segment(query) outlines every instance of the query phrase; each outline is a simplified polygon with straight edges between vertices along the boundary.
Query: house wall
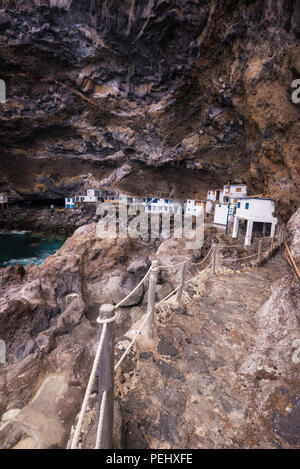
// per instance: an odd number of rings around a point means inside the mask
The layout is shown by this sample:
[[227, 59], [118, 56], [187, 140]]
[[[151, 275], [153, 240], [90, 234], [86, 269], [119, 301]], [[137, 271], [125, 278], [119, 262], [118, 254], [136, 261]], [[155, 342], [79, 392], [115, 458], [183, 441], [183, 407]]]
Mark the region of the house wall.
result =
[[206, 203], [205, 209], [207, 214], [211, 214], [212, 210], [212, 202], [208, 200]]
[[161, 214], [159, 213], [180, 213], [182, 209], [182, 203], [179, 203], [181, 202], [170, 199], [165, 199], [157, 198], [155, 202], [148, 203], [146, 206], [146, 211], [148, 212]]
[[75, 208], [75, 202], [73, 198], [65, 198], [65, 207], [68, 208]]
[[210, 190], [209, 192], [208, 190], [207, 196], [207, 200], [215, 201], [217, 196], [217, 191], [215, 190]]
[[[252, 199], [246, 198], [248, 199], [244, 199], [238, 200], [238, 204], [236, 210], [236, 216], [240, 218], [246, 219], [250, 219], [257, 222], [277, 223], [277, 218], [273, 216], [273, 211], [274, 213], [275, 208], [274, 204], [272, 200], [262, 199]], [[246, 204], [249, 204], [248, 209], [246, 208]]]
[[[215, 207], [214, 219], [214, 223], [217, 224], [226, 225], [227, 221], [228, 209], [228, 205], [222, 204], [216, 204]], [[229, 220], [231, 217], [230, 215]]]
[[197, 216], [201, 214], [204, 211], [205, 203], [199, 201], [192, 200], [194, 199], [188, 199], [185, 205], [185, 214], [193, 216], [191, 215]]

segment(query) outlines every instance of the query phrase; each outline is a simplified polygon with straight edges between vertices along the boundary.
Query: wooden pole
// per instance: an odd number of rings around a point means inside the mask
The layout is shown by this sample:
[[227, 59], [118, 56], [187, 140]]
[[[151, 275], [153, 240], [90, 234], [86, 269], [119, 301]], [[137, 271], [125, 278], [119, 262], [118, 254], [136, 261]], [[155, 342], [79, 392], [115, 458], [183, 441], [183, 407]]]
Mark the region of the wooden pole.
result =
[[188, 261], [186, 261], [183, 265], [181, 275], [181, 284], [177, 294], [177, 303], [180, 304], [184, 287], [186, 276], [188, 265]]
[[[107, 394], [106, 399], [106, 403], [104, 412], [103, 427], [102, 435], [99, 447], [102, 449], [112, 449], [112, 448], [114, 401], [114, 344], [115, 338], [114, 321], [107, 323], [107, 327], [104, 339], [103, 346], [98, 368], [98, 389], [99, 413], [101, 405], [103, 392], [106, 391]], [[99, 320], [113, 318], [115, 309], [113, 305], [109, 304], [102, 304], [99, 310]], [[103, 328], [105, 324], [100, 324], [100, 337]]]
[[274, 238], [271, 238], [270, 251], [274, 250], [273, 249], [274, 243]]
[[262, 246], [262, 239], [259, 240], [258, 251], [258, 258], [257, 260], [259, 264], [261, 260]]
[[217, 252], [217, 248], [216, 244], [213, 244], [212, 251], [212, 269], [211, 271], [213, 275], [215, 274], [216, 270], [216, 262]]
[[148, 304], [147, 309], [147, 315], [150, 315], [149, 316], [145, 325], [145, 334], [148, 340], [149, 339], [153, 339], [154, 319], [154, 315], [155, 297], [156, 293], [157, 273], [158, 261], [153, 260], [155, 261], [152, 261], [151, 269], [149, 279]]

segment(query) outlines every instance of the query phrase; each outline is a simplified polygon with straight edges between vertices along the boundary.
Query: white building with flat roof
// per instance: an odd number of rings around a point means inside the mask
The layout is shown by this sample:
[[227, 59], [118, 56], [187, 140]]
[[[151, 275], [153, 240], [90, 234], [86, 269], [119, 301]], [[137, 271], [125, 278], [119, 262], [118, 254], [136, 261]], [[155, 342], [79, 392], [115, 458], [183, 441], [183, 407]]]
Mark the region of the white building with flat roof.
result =
[[7, 208], [8, 206], [8, 196], [4, 193], [0, 193], [0, 204], [2, 209]]
[[270, 199], [265, 198], [249, 197], [244, 198], [239, 198], [237, 202], [236, 207], [232, 236], [233, 238], [237, 238], [238, 234], [239, 222], [240, 219], [247, 220], [247, 227], [245, 241], [245, 245], [250, 245], [252, 237], [253, 223], [257, 222], [265, 224], [263, 228], [265, 232], [266, 224], [271, 224], [270, 237], [273, 238], [275, 234], [275, 229], [278, 219], [273, 215], [275, 210], [274, 202]]
[[214, 224], [226, 225], [231, 218], [233, 213], [229, 213], [229, 204], [222, 204], [217, 203], [215, 206], [214, 213]]
[[245, 184], [226, 184], [228, 185], [224, 185], [223, 192], [223, 202], [228, 203], [230, 198], [234, 199], [234, 200], [240, 197], [246, 197], [247, 195], [247, 185]]
[[147, 198], [146, 204], [146, 212], [151, 213], [155, 213], [159, 214], [164, 213], [177, 214], [182, 213], [184, 206], [183, 202], [179, 200], [174, 199], [156, 198]]
[[223, 201], [223, 196], [224, 192], [223, 189], [212, 189], [207, 192], [207, 200], [214, 201], [219, 201], [221, 204]]
[[76, 208], [75, 202], [75, 198], [73, 197], [67, 197], [69, 198], [65, 198], [65, 207], [68, 208]]
[[187, 199], [187, 200], [185, 204], [185, 214], [189, 216], [197, 216], [204, 212], [206, 208], [206, 202], [204, 201], [192, 199]]

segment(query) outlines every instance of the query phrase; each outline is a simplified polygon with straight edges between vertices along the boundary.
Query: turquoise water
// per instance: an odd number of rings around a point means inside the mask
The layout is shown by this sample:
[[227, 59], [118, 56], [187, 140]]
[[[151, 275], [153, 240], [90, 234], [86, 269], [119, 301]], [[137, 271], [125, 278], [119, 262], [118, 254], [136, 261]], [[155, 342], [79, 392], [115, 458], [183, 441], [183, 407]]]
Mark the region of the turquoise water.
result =
[[66, 238], [62, 236], [44, 235], [34, 233], [27, 231], [20, 231], [18, 232], [0, 233], [0, 267], [5, 267], [19, 263], [25, 265], [29, 263], [33, 263], [39, 265], [41, 265], [48, 256], [54, 254], [62, 245], [65, 241]]

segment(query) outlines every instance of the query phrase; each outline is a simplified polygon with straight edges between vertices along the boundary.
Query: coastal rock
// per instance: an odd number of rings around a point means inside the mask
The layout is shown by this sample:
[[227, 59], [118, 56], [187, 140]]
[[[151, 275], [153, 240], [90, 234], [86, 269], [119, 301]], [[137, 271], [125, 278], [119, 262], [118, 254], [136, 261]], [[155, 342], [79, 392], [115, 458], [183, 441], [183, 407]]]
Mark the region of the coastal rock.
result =
[[151, 263], [148, 257], [142, 257], [136, 260], [135, 260], [128, 266], [127, 271], [127, 272], [135, 274], [137, 276], [142, 278], [147, 272], [150, 267]]
[[[113, 300], [115, 304], [119, 303], [122, 300], [130, 293], [133, 291], [138, 284], [140, 280], [140, 275], [130, 273], [126, 273], [119, 281], [116, 289], [113, 294]], [[138, 305], [142, 301], [144, 293], [144, 288], [143, 283], [121, 306], [133, 306]]]

